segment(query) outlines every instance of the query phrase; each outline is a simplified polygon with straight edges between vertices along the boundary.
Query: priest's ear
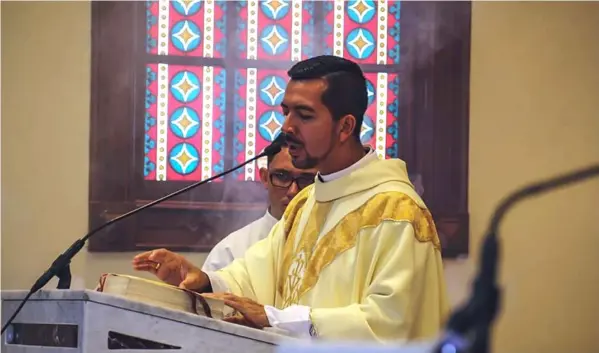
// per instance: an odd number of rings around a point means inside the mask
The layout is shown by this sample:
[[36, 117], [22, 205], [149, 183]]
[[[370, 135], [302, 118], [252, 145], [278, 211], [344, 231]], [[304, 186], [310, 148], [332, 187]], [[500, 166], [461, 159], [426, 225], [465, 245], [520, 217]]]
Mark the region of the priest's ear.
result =
[[263, 167], [259, 169], [260, 179], [262, 183], [265, 187], [268, 187], [269, 181], [269, 176], [268, 169], [265, 167]]
[[338, 126], [338, 130], [340, 142], [345, 142], [354, 136], [354, 131], [357, 124], [357, 119], [353, 115], [349, 114], [342, 117], [339, 121]]

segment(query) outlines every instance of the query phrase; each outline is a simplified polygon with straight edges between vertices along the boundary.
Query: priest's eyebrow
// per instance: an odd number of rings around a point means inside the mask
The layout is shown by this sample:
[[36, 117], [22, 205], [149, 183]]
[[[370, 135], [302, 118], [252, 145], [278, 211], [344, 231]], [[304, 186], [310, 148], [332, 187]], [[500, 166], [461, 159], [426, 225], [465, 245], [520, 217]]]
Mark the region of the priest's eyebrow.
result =
[[[316, 111], [311, 107], [307, 105], [301, 104], [296, 104], [298, 105], [293, 105], [292, 108], [296, 110], [304, 110], [312, 113], [316, 113]], [[289, 106], [283, 103], [281, 103], [281, 107], [284, 111], [288, 110], [287, 111], [291, 108]]]

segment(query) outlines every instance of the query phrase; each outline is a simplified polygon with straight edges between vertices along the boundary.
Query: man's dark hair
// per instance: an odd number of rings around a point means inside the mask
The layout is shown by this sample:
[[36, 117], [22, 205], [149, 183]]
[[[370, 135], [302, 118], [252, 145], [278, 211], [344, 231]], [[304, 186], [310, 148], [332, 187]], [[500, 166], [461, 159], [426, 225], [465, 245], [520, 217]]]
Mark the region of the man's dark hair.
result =
[[[267, 166], [271, 166], [270, 165], [272, 162], [274, 158], [277, 154], [271, 155], [272, 154], [268, 154], [267, 157]], [[288, 147], [285, 144], [282, 148], [283, 149]]]
[[354, 62], [340, 57], [328, 55], [324, 55], [307, 59], [296, 64], [287, 72], [291, 80], [305, 80], [322, 78], [326, 81], [327, 87], [321, 98], [322, 102], [328, 109], [334, 120], [338, 120], [347, 115], [353, 115], [356, 119], [356, 125], [353, 132], [355, 137], [359, 140], [363, 120], [368, 102], [366, 80], [362, 71], [358, 64]]

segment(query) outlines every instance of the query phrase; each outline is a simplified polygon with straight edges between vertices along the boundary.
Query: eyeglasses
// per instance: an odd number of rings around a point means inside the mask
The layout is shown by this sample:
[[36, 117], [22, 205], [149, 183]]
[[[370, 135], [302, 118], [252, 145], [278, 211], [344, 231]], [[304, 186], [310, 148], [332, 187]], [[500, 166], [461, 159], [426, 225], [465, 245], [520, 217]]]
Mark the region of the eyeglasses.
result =
[[297, 177], [293, 177], [291, 174], [283, 172], [270, 172], [270, 181], [273, 186], [281, 188], [287, 188], [291, 186], [295, 182], [300, 190], [314, 183], [315, 175], [301, 175]]

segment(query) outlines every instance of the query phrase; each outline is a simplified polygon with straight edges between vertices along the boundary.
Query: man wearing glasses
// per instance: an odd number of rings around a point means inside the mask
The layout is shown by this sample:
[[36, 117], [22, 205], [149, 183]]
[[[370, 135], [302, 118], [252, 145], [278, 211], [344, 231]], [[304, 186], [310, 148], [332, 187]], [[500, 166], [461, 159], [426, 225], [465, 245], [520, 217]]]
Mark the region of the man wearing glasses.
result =
[[238, 257], [242, 257], [247, 249], [252, 245], [268, 236], [271, 229], [282, 216], [288, 204], [298, 192], [307, 186], [313, 184], [316, 173], [316, 169], [299, 169], [294, 167], [287, 147], [273, 157], [269, 157], [267, 168], [260, 168], [260, 175], [261, 181], [267, 190], [269, 199], [269, 207], [264, 216], [242, 228], [230, 234], [217, 244], [209, 254], [202, 268], [203, 271], [215, 271], [225, 267]]

